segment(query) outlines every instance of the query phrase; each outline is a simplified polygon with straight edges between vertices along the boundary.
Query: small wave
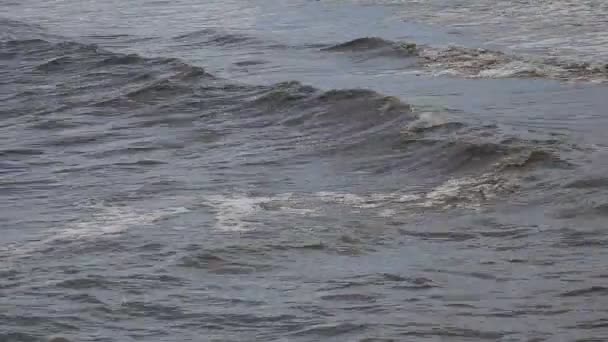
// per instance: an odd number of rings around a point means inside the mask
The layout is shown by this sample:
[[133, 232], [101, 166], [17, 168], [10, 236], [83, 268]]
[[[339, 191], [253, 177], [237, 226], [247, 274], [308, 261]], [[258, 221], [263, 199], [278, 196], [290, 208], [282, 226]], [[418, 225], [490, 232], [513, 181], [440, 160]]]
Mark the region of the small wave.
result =
[[168, 164], [168, 162], [159, 160], [147, 159], [144, 159], [140, 160], [125, 162], [118, 162], [112, 165], [114, 165], [122, 167], [148, 167], [162, 165]]
[[432, 329], [414, 329], [400, 334], [403, 336], [415, 337], [421, 339], [436, 339], [440, 340], [449, 339], [476, 340], [499, 341], [509, 334], [508, 332], [496, 331], [486, 331], [462, 328], [453, 326], [449, 327], [439, 327], [439, 326]]
[[[507, 147], [489, 144], [490, 148], [476, 147], [462, 155], [448, 157], [451, 151], [447, 150], [448, 161], [434, 161], [435, 166], [425, 165], [429, 168], [442, 166], [445, 173], [450, 175], [448, 179], [429, 189], [408, 193], [393, 193], [360, 195], [344, 193], [321, 192], [315, 195], [322, 201], [345, 205], [353, 208], [377, 211], [377, 215], [381, 217], [392, 217], [409, 208], [458, 208], [477, 209], [494, 202], [499, 198], [512, 194], [520, 190], [525, 185], [524, 178], [528, 173], [540, 168], [562, 167], [562, 161], [558, 158], [541, 151], [534, 150], [519, 152], [513, 152]], [[453, 174], [464, 171], [471, 174], [458, 177]], [[438, 150], [443, 151], [443, 147], [439, 145]], [[463, 164], [463, 159], [469, 162]], [[474, 158], [469, 155], [475, 154]]]
[[[25, 333], [19, 332], [0, 332], [0, 339], [1, 341], [22, 342], [36, 342], [40, 341], [39, 336], [32, 334]], [[51, 341], [54, 342], [70, 342], [68, 341]]]
[[164, 102], [168, 99], [187, 94], [193, 94], [193, 89], [187, 86], [176, 83], [166, 79], [160, 79], [162, 80], [157, 80], [149, 84], [144, 85], [140, 88], [127, 93], [125, 96], [131, 100], [144, 103], [160, 103]]
[[[134, 54], [123, 54], [106, 51], [95, 46], [73, 42], [55, 42], [51, 40], [38, 39], [4, 43], [0, 44], [14, 55], [13, 61], [19, 60], [20, 68], [7, 77], [15, 82], [28, 82], [33, 78], [48, 77], [49, 86], [32, 89], [18, 98], [25, 106], [28, 99], [36, 99], [28, 103], [48, 102], [54, 104], [57, 97], [70, 99], [59, 101], [66, 104], [54, 110], [45, 106], [39, 110], [42, 114], [70, 112], [98, 115], [135, 115], [152, 112], [144, 108], [148, 105], [160, 105], [166, 108], [179, 106], [200, 107], [201, 95], [205, 94], [205, 100], [215, 95], [213, 89], [205, 89], [209, 84], [216, 83], [216, 78], [208, 73], [202, 68], [188, 64], [173, 58], [148, 58]], [[82, 143], [98, 143], [99, 133], [96, 138], [88, 132], [84, 135], [70, 138], [60, 137], [52, 144], [61, 145], [78, 145]], [[57, 125], [40, 124], [39, 129], [54, 129], [61, 131], [71, 125], [75, 128], [79, 126], [73, 118], [68, 125], [56, 120]], [[86, 107], [90, 104], [96, 108]]]
[[211, 28], [206, 28], [182, 34], [173, 37], [174, 40], [182, 40], [191, 39], [204, 38], [217, 39], [221, 41], [223, 40], [231, 42], [241, 42], [250, 39], [249, 37], [243, 34], [220, 32], [219, 30]]
[[272, 266], [263, 264], [255, 263], [250, 261], [246, 262], [239, 260], [232, 260], [231, 258], [218, 255], [214, 253], [202, 253], [183, 257], [178, 264], [179, 267], [202, 269], [215, 273], [222, 274], [242, 274], [272, 270]]
[[11, 159], [16, 157], [20, 157], [37, 156], [44, 154], [44, 151], [39, 149], [22, 148], [18, 148], [10, 149], [12, 148], [8, 148], [6, 149], [1, 149], [0, 152], [0, 156]]
[[[438, 148], [447, 152], [446, 158], [441, 164], [450, 175], [459, 172], [473, 173], [473, 176], [456, 177], [452, 176], [446, 181], [427, 192], [421, 198], [420, 206], [430, 208], [435, 207], [446, 208], [455, 207], [476, 209], [499, 198], [519, 191], [524, 185], [524, 179], [529, 173], [540, 169], [555, 168], [569, 168], [573, 166], [550, 152], [539, 149], [533, 146], [524, 147], [495, 144], [483, 145], [469, 145], [466, 149], [446, 150], [442, 147]], [[453, 157], [450, 153], [456, 153]]]
[[114, 54], [104, 59], [97, 64], [100, 66], [127, 65], [136, 64], [145, 62], [145, 60], [142, 56], [135, 54]]
[[70, 301], [77, 302], [77, 303], [99, 305], [105, 305], [105, 303], [101, 300], [95, 296], [90, 294], [85, 293], [75, 294], [71, 294], [67, 293], [69, 294], [64, 295], [64, 298]]
[[52, 336], [47, 339], [48, 342], [72, 342], [71, 340], [66, 337], [60, 336]]
[[401, 234], [405, 235], [419, 238], [422, 240], [432, 240], [455, 241], [460, 242], [478, 238], [476, 234], [453, 231], [441, 232], [428, 232], [412, 231], [400, 230]]
[[367, 50], [388, 47], [392, 46], [393, 42], [376, 37], [363, 37], [365, 38], [360, 38], [326, 48], [321, 49], [327, 51], [344, 51]]
[[77, 132], [71, 132], [66, 130], [63, 131], [61, 136], [53, 139], [49, 142], [50, 145], [59, 147], [80, 146], [105, 141], [112, 138], [116, 137], [116, 134], [110, 133]]
[[61, 71], [66, 68], [66, 66], [74, 63], [76, 61], [71, 58], [66, 56], [62, 56], [64, 57], [60, 57], [54, 58], [37, 66], [36, 69], [40, 71], [49, 72]]
[[89, 277], [87, 278], [78, 278], [66, 280], [60, 282], [56, 284], [57, 287], [80, 290], [87, 289], [106, 289], [111, 288], [111, 283], [105, 279], [100, 277]]
[[594, 177], [592, 178], [585, 178], [572, 181], [565, 185], [565, 188], [582, 189], [588, 189], [604, 188], [608, 187], [608, 178], [604, 177]]
[[399, 43], [382, 39], [378, 37], [365, 37], [356, 39], [343, 43], [321, 49], [322, 51], [335, 52], [352, 52], [374, 54], [372, 55], [381, 56], [407, 57], [418, 56], [418, 48], [416, 44], [408, 43]]
[[235, 66], [242, 67], [252, 66], [265, 64], [269, 62], [262, 60], [242, 60], [244, 61], [239, 61], [234, 63]]
[[50, 36], [42, 26], [36, 24], [23, 22], [2, 17], [0, 20], [0, 27], [2, 28], [0, 31], [0, 45], [8, 42], [29, 41], [31, 42], [44, 39]]
[[[560, 209], [557, 213], [556, 217], [563, 219], [571, 219], [577, 217], [589, 217], [587, 218], [596, 217], [604, 217], [608, 216], [608, 203], [602, 200], [597, 201], [599, 202], [593, 201], [591, 203], [579, 202], [568, 208]], [[606, 241], [592, 237], [583, 238], [577, 235], [568, 237], [567, 244], [575, 246], [596, 245], [603, 245], [607, 243]]]
[[196, 46], [205, 46], [234, 47], [243, 47], [244, 45], [253, 44], [257, 47], [261, 47], [280, 48], [284, 46], [271, 42], [266, 42], [245, 33], [237, 32], [229, 32], [221, 29], [211, 28], [207, 28], [178, 35], [172, 39], [182, 45], [191, 47]]
[[324, 130], [330, 130], [333, 137], [339, 141], [352, 140], [354, 134], [360, 134], [373, 128], [397, 128], [404, 122], [411, 119], [411, 107], [394, 97], [386, 96], [367, 89], [348, 89], [323, 91], [295, 82], [288, 82], [275, 85], [262, 95], [254, 100], [254, 104], [260, 108], [281, 115], [279, 122], [287, 126], [297, 126], [309, 131], [318, 133]]
[[542, 168], [568, 168], [573, 167], [570, 163], [560, 157], [560, 142], [552, 138], [530, 140], [506, 135], [496, 126], [481, 126], [468, 124], [434, 113], [423, 112], [415, 113], [419, 117], [403, 128], [400, 143], [403, 149], [415, 155], [419, 154], [423, 157], [416, 161], [419, 166], [427, 168], [432, 167], [442, 173], [477, 172], [497, 175], [501, 174], [522, 172]]
[[78, 72], [80, 76], [95, 75], [96, 72], [104, 72], [115, 77], [123, 73], [133, 74], [133, 70], [117, 69], [118, 73], [112, 73], [112, 67], [116, 68], [134, 65], [138, 65], [151, 71], [174, 71], [174, 74], [166, 78], [174, 80], [186, 80], [199, 79], [200, 77], [213, 78], [213, 76], [205, 72], [202, 68], [190, 65], [174, 58], [147, 58], [137, 54], [125, 54], [107, 51], [93, 44], [86, 44], [69, 41], [58, 41], [39, 39], [26, 39], [22, 40], [12, 40], [0, 42], [0, 46], [6, 47], [9, 52], [19, 55], [26, 55], [47, 60], [35, 66], [35, 70], [46, 72], [72, 71]]
[[345, 323], [336, 323], [334, 324], [322, 324], [316, 325], [291, 333], [292, 336], [308, 336], [312, 335], [316, 339], [321, 338], [321, 339], [339, 336], [356, 332], [361, 332], [367, 329], [368, 325], [361, 324]]
[[45, 40], [38, 38], [33, 38], [31, 39], [12, 39], [4, 40], [0, 42], [3, 46], [3, 47], [12, 48], [23, 48], [39, 46], [45, 44], [50, 43]]
[[188, 318], [192, 315], [175, 306], [161, 304], [157, 302], [151, 302], [131, 301], [124, 299], [119, 308], [114, 312], [121, 314], [127, 315], [131, 317], [145, 317], [147, 318], [152, 317], [163, 320], [175, 320]]
[[290, 106], [299, 100], [305, 99], [315, 94], [318, 90], [312, 87], [303, 85], [298, 82], [293, 81], [291, 82], [285, 82], [274, 85], [271, 89], [260, 96], [253, 101], [254, 105], [262, 106], [269, 109], [284, 108]]
[[562, 159], [554, 153], [546, 150], [538, 149], [528, 149], [511, 156], [507, 159], [503, 160], [499, 165], [499, 169], [503, 171], [514, 170], [521, 170], [532, 169], [537, 167], [541, 167], [559, 169], [569, 169], [575, 167], [572, 163], [566, 160]]
[[78, 124], [69, 119], [49, 119], [47, 120], [40, 120], [34, 123], [29, 127], [41, 130], [57, 130], [57, 131], [76, 128]]
[[377, 299], [373, 296], [364, 294], [352, 293], [346, 293], [344, 294], [329, 294], [320, 296], [321, 300], [334, 301], [357, 302], [373, 302]]
[[602, 297], [608, 295], [608, 288], [601, 286], [591, 286], [591, 287], [580, 289], [564, 292], [559, 296], [566, 297], [587, 296], [591, 296], [595, 295], [602, 296]]
[[330, 291], [341, 290], [360, 287], [365, 287], [371, 285], [389, 285], [394, 289], [402, 289], [417, 290], [428, 289], [438, 287], [433, 280], [423, 277], [408, 277], [391, 273], [380, 273], [376, 274], [369, 274], [352, 277], [341, 280], [335, 280], [329, 281], [327, 286], [322, 289], [325, 291]]
[[472, 78], [543, 78], [570, 81], [608, 82], [608, 64], [602, 63], [575, 62], [553, 58], [536, 58], [510, 55], [502, 52], [479, 48], [470, 48], [458, 46], [434, 47], [412, 43], [391, 41], [376, 37], [365, 37], [321, 49], [327, 52], [356, 53], [363, 53], [378, 57], [403, 57], [416, 59], [416, 66], [421, 67], [435, 75], [458, 76]]

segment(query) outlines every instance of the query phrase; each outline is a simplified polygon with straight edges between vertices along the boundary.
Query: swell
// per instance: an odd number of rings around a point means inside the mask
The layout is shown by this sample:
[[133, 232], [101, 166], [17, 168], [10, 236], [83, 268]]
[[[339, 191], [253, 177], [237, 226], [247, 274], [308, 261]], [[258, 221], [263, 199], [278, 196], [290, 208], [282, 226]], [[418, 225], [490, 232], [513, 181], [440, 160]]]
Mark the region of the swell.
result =
[[543, 78], [568, 81], [608, 82], [608, 64], [601, 62], [594, 63], [565, 60], [557, 58], [527, 57], [512, 55], [503, 52], [477, 48], [470, 48], [459, 46], [435, 47], [406, 42], [395, 42], [376, 37], [364, 37], [321, 49], [322, 51], [369, 55], [370, 56], [415, 59], [415, 66], [439, 75], [449, 75], [473, 78]]

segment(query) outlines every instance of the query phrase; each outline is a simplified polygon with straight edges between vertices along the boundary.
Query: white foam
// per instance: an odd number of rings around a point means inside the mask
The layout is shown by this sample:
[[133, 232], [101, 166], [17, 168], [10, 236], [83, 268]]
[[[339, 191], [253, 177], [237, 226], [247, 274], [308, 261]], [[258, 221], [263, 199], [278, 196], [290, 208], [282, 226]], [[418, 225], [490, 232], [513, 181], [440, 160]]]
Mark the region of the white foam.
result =
[[496, 177], [491, 174], [487, 174], [476, 177], [466, 177], [454, 179], [450, 179], [436, 187], [424, 195], [423, 201], [417, 204], [424, 207], [457, 207], [473, 209], [480, 208], [484, 201], [491, 199], [495, 199], [498, 194], [507, 189], [514, 188], [515, 184], [510, 180]]
[[459, 194], [464, 187], [470, 185], [472, 181], [471, 179], [464, 178], [462, 179], [451, 179], [433, 189], [425, 195], [425, 201], [420, 205], [427, 207], [435, 206], [440, 203], [445, 203], [451, 200], [458, 199]]
[[379, 217], [383, 217], [386, 218], [394, 216], [396, 214], [396, 210], [394, 209], [382, 209], [378, 214]]
[[315, 194], [324, 202], [347, 205], [359, 209], [371, 209], [380, 207], [398, 199], [402, 195], [395, 193], [373, 193], [365, 195], [360, 195], [349, 193], [327, 192], [319, 192]]
[[379, 210], [375, 213], [381, 217], [390, 217], [397, 213], [397, 209], [389, 207], [399, 203], [412, 202], [421, 199], [419, 195], [405, 195], [401, 193], [376, 193], [361, 195], [349, 193], [324, 191], [316, 193], [295, 195], [290, 193], [271, 196], [250, 196], [241, 194], [221, 195], [214, 195], [206, 198], [206, 203], [215, 210], [216, 229], [227, 231], [248, 231], [256, 228], [258, 221], [255, 216], [262, 215], [264, 211], [272, 211], [272, 215], [293, 215], [306, 216], [317, 215], [329, 204], [336, 204], [350, 208], [352, 213], [359, 213], [365, 210]]
[[477, 77], [484, 78], [507, 78], [515, 76], [527, 74], [534, 75], [545, 75], [549, 74], [547, 71], [540, 67], [532, 64], [521, 61], [513, 61], [498, 67], [482, 70], [478, 73]]
[[450, 76], [454, 77], [459, 76], [467, 76], [462, 73], [462, 72], [452, 68], [441, 69], [439, 68], [445, 67], [441, 64], [436, 64], [428, 66], [434, 69], [439, 69], [437, 70], [436, 70], [431, 73], [433, 77]]
[[405, 131], [410, 131], [418, 129], [428, 128], [445, 124], [449, 122], [448, 117], [440, 113], [434, 112], [422, 112], [418, 114], [418, 118], [410, 123], [405, 127]]
[[365, 199], [362, 197], [354, 194], [323, 191], [316, 194], [321, 200], [331, 202], [340, 203], [355, 204], [359, 204], [365, 202]]
[[141, 227], [151, 224], [156, 221], [170, 216], [188, 212], [189, 208], [181, 207], [167, 208], [150, 212], [142, 209], [137, 209], [125, 206], [110, 206], [99, 205], [91, 207], [79, 208], [79, 210], [85, 211], [93, 209], [93, 213], [76, 222], [69, 224], [62, 228], [57, 230], [52, 230], [50, 234], [42, 237], [38, 240], [29, 242], [19, 245], [12, 245], [7, 248], [11, 255], [21, 257], [30, 255], [45, 248], [50, 244], [55, 242], [64, 241], [91, 240], [113, 236], [124, 232], [133, 227]]
[[272, 197], [255, 197], [244, 195], [214, 195], [206, 198], [206, 202], [216, 210], [216, 228], [228, 231], [244, 231], [252, 229], [253, 227], [251, 218], [259, 211], [263, 209], [262, 205], [278, 201], [283, 202], [289, 200], [292, 194], [282, 194]]
[[402, 196], [401, 194], [397, 200], [399, 202], [412, 202], [420, 200], [421, 196], [417, 194], [403, 194]]
[[322, 214], [328, 205], [338, 205], [350, 209], [351, 213], [368, 213], [379, 217], [388, 218], [411, 209], [423, 207], [429, 208], [433, 207], [444, 208], [457, 206], [463, 208], [479, 208], [485, 201], [496, 197], [498, 193], [511, 185], [505, 180], [494, 177], [489, 174], [478, 177], [467, 177], [448, 180], [426, 192], [409, 193], [395, 192], [360, 194], [326, 191], [309, 194], [282, 194], [271, 196], [252, 196], [243, 194], [215, 195], [206, 197], [206, 203], [214, 210], [217, 230], [227, 231], [245, 231], [254, 230], [262, 221], [260, 215], [291, 215], [308, 216]]
[[309, 216], [316, 213], [317, 211], [316, 209], [308, 208], [296, 208], [284, 206], [280, 207], [280, 208], [283, 212], [291, 214], [295, 214], [300, 215]]

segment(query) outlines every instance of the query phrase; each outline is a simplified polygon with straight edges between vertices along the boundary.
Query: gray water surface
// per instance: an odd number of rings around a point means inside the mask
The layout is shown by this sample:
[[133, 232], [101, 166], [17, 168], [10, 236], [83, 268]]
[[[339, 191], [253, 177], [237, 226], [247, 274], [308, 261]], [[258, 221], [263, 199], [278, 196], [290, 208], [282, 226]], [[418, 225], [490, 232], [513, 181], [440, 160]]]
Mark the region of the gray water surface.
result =
[[607, 8], [598, 1], [507, 2], [501, 1], [245, 1], [41, 1], [4, 2], [0, 16], [0, 341], [43, 341], [56, 334], [74, 341], [605, 341], [608, 337], [606, 230], [608, 171], [606, 43], [600, 33]]

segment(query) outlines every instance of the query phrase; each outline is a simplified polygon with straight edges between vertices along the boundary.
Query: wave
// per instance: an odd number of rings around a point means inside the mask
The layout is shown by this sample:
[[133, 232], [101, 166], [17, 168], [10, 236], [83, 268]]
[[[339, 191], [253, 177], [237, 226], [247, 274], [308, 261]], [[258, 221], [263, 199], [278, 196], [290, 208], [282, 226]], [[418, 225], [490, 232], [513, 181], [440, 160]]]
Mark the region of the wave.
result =
[[241, 44], [255, 40], [254, 38], [244, 34], [223, 32], [212, 28], [207, 28], [175, 36], [173, 39], [177, 41], [195, 43], [193, 42], [212, 44], [222, 46]]
[[[411, 164], [450, 173], [466, 170], [483, 170], [497, 163], [503, 166], [501, 170], [530, 168], [532, 164], [548, 166], [559, 158], [530, 141], [516, 141], [503, 138], [495, 126], [473, 126], [457, 121], [446, 121], [433, 113], [419, 112], [397, 98], [364, 89], [337, 89], [324, 91], [295, 81], [266, 86], [239, 85], [210, 75], [202, 68], [171, 58], [148, 58], [134, 54], [120, 54], [104, 50], [96, 46], [69, 42], [53, 43], [43, 40], [11, 41], [1, 43], [13, 52], [27, 56], [31, 63], [30, 72], [47, 77], [76, 78], [75, 88], [64, 90], [74, 92], [95, 92], [95, 98], [88, 97], [80, 105], [92, 105], [103, 109], [129, 108], [131, 115], [140, 116], [139, 112], [152, 104], [157, 113], [143, 112], [145, 116], [163, 117], [141, 122], [142, 127], [149, 126], [146, 122], [171, 123], [176, 121], [158, 108], [163, 108], [172, 111], [178, 108], [192, 110], [192, 117], [179, 115], [179, 123], [196, 119], [194, 110], [204, 103], [213, 108], [215, 101], [230, 112], [244, 127], [258, 128], [274, 126], [302, 132], [307, 136], [299, 138], [298, 143], [324, 140], [325, 144], [311, 147], [308, 152], [319, 153], [323, 149], [333, 152], [365, 149], [374, 153], [390, 153], [398, 151], [408, 158], [418, 159]], [[392, 46], [390, 42], [375, 40], [363, 40], [344, 45], [339, 49], [355, 49]], [[96, 138], [92, 136], [87, 142], [96, 144]]]
[[186, 47], [217, 46], [226, 48], [235, 47], [242, 47], [248, 45], [254, 45], [257, 47], [264, 47], [278, 49], [286, 47], [278, 43], [263, 41], [257, 38], [247, 34], [239, 32], [229, 32], [225, 30], [216, 28], [205, 28], [177, 35], [172, 38], [172, 40], [179, 44]]
[[[255, 136], [246, 154], [257, 157], [243, 161], [244, 165], [275, 165], [305, 156], [320, 158], [342, 155], [350, 157], [350, 162], [357, 170], [374, 174], [401, 172], [439, 177], [438, 189], [423, 196], [431, 203], [449, 202], [455, 195], [475, 201], [493, 198], [495, 193], [508, 192], [519, 180], [513, 179], [539, 169], [573, 167], [560, 158], [562, 143], [554, 140], [529, 140], [504, 134], [499, 127], [466, 122], [459, 117], [449, 118], [440, 113], [421, 111], [397, 98], [366, 89], [338, 89], [322, 90], [293, 81], [264, 86], [242, 84], [218, 78], [201, 68], [174, 58], [150, 58], [135, 54], [122, 54], [109, 51], [94, 45], [71, 42], [12, 37], [7, 41], [0, 41], [0, 47], [14, 55], [7, 63], [19, 63], [19, 69], [6, 69], [10, 80], [24, 83], [41, 80], [54, 86], [31, 88], [29, 94], [16, 98], [14, 115], [27, 114], [42, 117], [52, 114], [82, 115], [129, 118], [128, 128], [143, 129], [160, 126], [206, 125], [218, 136], [226, 137], [238, 131], [242, 140]], [[376, 38], [364, 38], [331, 47], [326, 50], [343, 52], [390, 51], [424, 60], [450, 60], [465, 63], [471, 55], [446, 50], [432, 59], [425, 47], [405, 45]], [[82, 145], [102, 144], [121, 138], [120, 128], [106, 136], [76, 127], [55, 127], [39, 124], [51, 119], [33, 121], [32, 127], [40, 130], [47, 126], [54, 131], [49, 146], [76, 148]], [[250, 203], [242, 207], [226, 207], [224, 202], [219, 208], [226, 218], [221, 225], [237, 230], [245, 229], [234, 215], [257, 208], [257, 203]], [[134, 160], [153, 161], [162, 159], [137, 153], [127, 147], [124, 151]], [[196, 138], [184, 138], [180, 146], [202, 142]], [[231, 148], [211, 140], [207, 145], [217, 148]], [[466, 71], [481, 68], [469, 63]], [[150, 162], [135, 166], [151, 167]], [[55, 107], [58, 98], [65, 100]], [[107, 165], [120, 165], [113, 161]]]
[[535, 58], [511, 55], [503, 52], [479, 48], [470, 48], [457, 46], [435, 47], [406, 42], [395, 42], [376, 37], [364, 37], [320, 49], [329, 52], [354, 53], [382, 57], [414, 58], [416, 61], [415, 66], [420, 67], [436, 75], [447, 75], [471, 78], [545, 78], [566, 81], [608, 82], [608, 63], [593, 63], [562, 60], [555, 58]]
[[376, 37], [365, 37], [356, 39], [329, 47], [323, 48], [322, 51], [337, 52], [373, 52], [378, 55], [387, 56], [408, 57], [417, 56], [418, 52], [417, 45], [410, 43], [399, 43], [386, 40]]
[[124, 106], [135, 110], [138, 104], [156, 104], [180, 101], [189, 101], [188, 96], [203, 84], [213, 82], [216, 78], [202, 68], [188, 64], [174, 58], [149, 58], [134, 54], [123, 54], [109, 51], [101, 48], [96, 45], [62, 41], [57, 42], [43, 39], [5, 40], [0, 42], [0, 48], [11, 56], [5, 59], [9, 69], [14, 64], [19, 64], [19, 69], [10, 71], [8, 75], [9, 81], [18, 82], [29, 82], [37, 78], [44, 78], [47, 84], [51, 85], [43, 91], [39, 88], [22, 93], [14, 99], [22, 103], [36, 99], [35, 103], [46, 97], [50, 103], [56, 103], [56, 98], [61, 97], [70, 99], [71, 105], [64, 105], [58, 108], [40, 106], [40, 113], [60, 112], [76, 106], [83, 108], [90, 105], [104, 108]]
[[[425, 151], [427, 155], [432, 157], [420, 162], [427, 162], [435, 168], [439, 167], [450, 172], [484, 169], [490, 167], [498, 171], [505, 171], [517, 169], [521, 170], [535, 166], [566, 168], [573, 165], [559, 158], [562, 142], [551, 137], [544, 139], [525, 139], [521, 137], [504, 134], [499, 126], [491, 125], [474, 125], [447, 118], [427, 112], [419, 113], [417, 119], [402, 129], [400, 144], [401, 148]], [[436, 158], [439, 154], [442, 158]]]
[[375, 127], [394, 120], [405, 119], [411, 119], [411, 106], [394, 97], [386, 96], [370, 90], [362, 89], [339, 89], [323, 91], [295, 82], [288, 82], [274, 85], [262, 96], [253, 102], [265, 110], [271, 109], [276, 112], [283, 114], [283, 119], [278, 122], [288, 126], [297, 126], [306, 129], [320, 128], [330, 126], [333, 130], [342, 126], [350, 130], [355, 129], [359, 131]]

